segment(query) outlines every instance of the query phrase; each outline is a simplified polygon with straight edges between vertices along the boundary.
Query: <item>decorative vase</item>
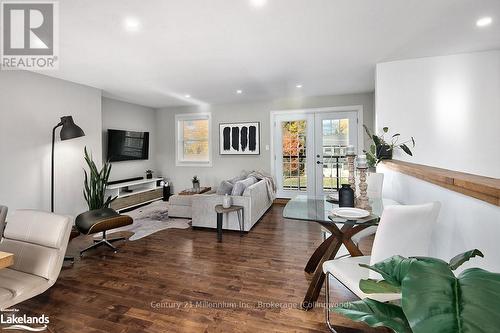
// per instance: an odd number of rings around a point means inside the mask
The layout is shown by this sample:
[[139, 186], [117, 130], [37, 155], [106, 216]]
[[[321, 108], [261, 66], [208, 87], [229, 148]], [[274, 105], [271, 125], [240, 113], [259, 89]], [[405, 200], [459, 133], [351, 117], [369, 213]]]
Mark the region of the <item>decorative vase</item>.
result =
[[342, 188], [339, 191], [339, 207], [354, 207], [354, 192], [350, 185], [351, 184], [342, 184]]
[[355, 169], [355, 161], [356, 155], [354, 154], [348, 154], [347, 156], [348, 170], [349, 173], [348, 178], [348, 182], [354, 192], [354, 198], [356, 195], [355, 193], [356, 191]]
[[368, 168], [364, 167], [360, 168], [358, 167], [360, 183], [359, 181], [359, 189], [360, 194], [357, 199], [356, 203], [356, 207], [362, 209], [370, 211], [372, 209], [369, 203], [369, 199], [367, 193], [368, 185], [366, 179], [367, 181], [367, 172]]
[[151, 173], [147, 173], [146, 175], [146, 179], [152, 179], [153, 178], [153, 174]]
[[200, 189], [200, 185], [199, 181], [193, 181], [193, 188], [196, 192], [197, 191]]
[[223, 208], [230, 208], [232, 204], [232, 200], [231, 196], [227, 195], [229, 194], [224, 194], [226, 195], [223, 198], [223, 202], [222, 204]]

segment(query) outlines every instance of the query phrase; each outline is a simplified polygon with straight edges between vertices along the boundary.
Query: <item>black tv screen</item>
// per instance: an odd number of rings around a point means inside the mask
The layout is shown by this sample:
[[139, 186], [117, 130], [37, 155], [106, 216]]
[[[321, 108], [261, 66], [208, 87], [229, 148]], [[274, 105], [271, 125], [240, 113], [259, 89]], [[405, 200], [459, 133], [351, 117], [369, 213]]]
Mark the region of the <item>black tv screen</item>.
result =
[[138, 132], [108, 129], [108, 142], [107, 157], [110, 162], [134, 160], [144, 160], [148, 159], [149, 147], [149, 132]]

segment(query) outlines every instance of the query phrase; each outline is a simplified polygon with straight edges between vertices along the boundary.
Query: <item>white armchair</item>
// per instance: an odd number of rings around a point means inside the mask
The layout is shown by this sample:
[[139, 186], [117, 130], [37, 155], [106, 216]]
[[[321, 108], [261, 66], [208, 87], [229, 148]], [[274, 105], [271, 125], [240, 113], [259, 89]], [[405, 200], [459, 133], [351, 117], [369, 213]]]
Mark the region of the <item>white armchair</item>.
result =
[[4, 231], [4, 237], [0, 243], [0, 251], [14, 253], [14, 265], [0, 270], [0, 309], [5, 309], [44, 292], [55, 283], [59, 275], [68, 243], [72, 225], [71, 218], [45, 212], [30, 210], [18, 210], [9, 219]]
[[385, 302], [399, 299], [401, 294], [366, 294], [359, 289], [359, 281], [363, 279], [382, 279], [379, 274], [365, 268], [360, 267], [359, 264], [367, 264], [372, 265], [398, 254], [405, 257], [416, 256], [428, 256], [431, 241], [431, 237], [441, 206], [439, 202], [419, 205], [401, 205], [389, 206], [383, 211], [374, 242], [371, 256], [348, 257], [331, 260], [323, 263], [323, 270], [326, 275], [326, 322], [331, 331], [335, 332], [330, 321], [329, 301], [330, 287], [330, 278], [334, 277], [361, 299], [368, 297], [381, 302]]

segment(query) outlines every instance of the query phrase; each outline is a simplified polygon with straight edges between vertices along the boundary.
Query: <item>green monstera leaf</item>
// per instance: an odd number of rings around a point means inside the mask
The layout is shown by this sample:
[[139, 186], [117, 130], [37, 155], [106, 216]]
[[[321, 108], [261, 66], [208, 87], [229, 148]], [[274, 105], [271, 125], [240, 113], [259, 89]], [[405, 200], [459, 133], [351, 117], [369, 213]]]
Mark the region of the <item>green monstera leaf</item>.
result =
[[455, 270], [459, 267], [464, 263], [472, 258], [477, 256], [484, 257], [483, 253], [480, 251], [476, 249], [474, 249], [458, 255], [452, 258], [449, 263], [449, 266], [451, 270]]
[[343, 315], [355, 321], [363, 322], [372, 327], [388, 327], [397, 333], [412, 333], [412, 332], [404, 313], [400, 307], [396, 305], [383, 303], [370, 299], [366, 299], [358, 301], [346, 303], [344, 306], [332, 308], [332, 311]]
[[[405, 332], [420, 333], [438, 332], [443, 333], [483, 333], [496, 332], [500, 326], [500, 274], [490, 272], [477, 268], [466, 269], [457, 278], [453, 271], [465, 262], [476, 256], [483, 256], [479, 250], [471, 250], [455, 257], [448, 263], [442, 260], [434, 258], [406, 258], [399, 256], [395, 256], [372, 266], [360, 265], [380, 273], [385, 280], [379, 281], [369, 279], [360, 281], [360, 289], [366, 293], [384, 293], [402, 290], [401, 308], [396, 304], [382, 303], [369, 299], [361, 300], [333, 310], [356, 321], [364, 322], [372, 327], [385, 326], [390, 328], [397, 333]], [[406, 319], [409, 329], [404, 324]]]
[[[403, 280], [411, 266], [412, 263], [418, 259], [412, 258], [405, 258], [401, 256], [394, 256], [390, 258], [371, 266], [364, 264], [360, 264], [360, 266], [374, 271], [380, 274], [387, 283], [395, 287], [400, 288]], [[366, 293], [374, 293], [374, 290], [367, 290], [363, 289], [363, 282], [360, 285], [361, 290]], [[377, 293], [384, 293], [388, 291], [382, 289]], [[361, 280], [361, 282], [366, 281], [370, 281], [368, 280]]]
[[402, 308], [412, 328], [413, 333], [426, 333], [430, 332], [451, 333], [461, 333], [470, 332], [479, 333], [496, 332], [500, 325], [500, 274], [492, 273], [476, 268], [466, 270], [456, 278], [448, 264], [421, 260], [414, 263], [402, 283]]

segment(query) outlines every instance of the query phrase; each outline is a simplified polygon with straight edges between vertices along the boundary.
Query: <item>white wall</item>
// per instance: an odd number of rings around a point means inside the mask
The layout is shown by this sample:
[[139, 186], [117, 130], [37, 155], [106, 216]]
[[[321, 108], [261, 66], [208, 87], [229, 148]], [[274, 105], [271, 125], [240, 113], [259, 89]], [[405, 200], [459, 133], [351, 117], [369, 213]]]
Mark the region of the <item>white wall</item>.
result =
[[[191, 179], [194, 174], [200, 177], [202, 186], [216, 186], [223, 180], [237, 175], [243, 170], [263, 170], [270, 172], [271, 161], [270, 152], [265, 150], [265, 146], [270, 144], [270, 111], [334, 106], [363, 105], [364, 112], [363, 116], [364, 122], [369, 128], [373, 128], [374, 117], [373, 112], [373, 93], [314, 97], [303, 99], [289, 99], [254, 103], [215, 105], [202, 109], [198, 107], [182, 107], [161, 109], [157, 111], [157, 141], [162, 143], [157, 147], [157, 165], [161, 167], [162, 174], [173, 182], [174, 191], [178, 192], [183, 189], [191, 187]], [[212, 115], [213, 167], [177, 167], [175, 159], [175, 114], [199, 112], [201, 111], [210, 111]], [[230, 122], [242, 122], [244, 121], [259, 121], [261, 125], [261, 154], [257, 156], [235, 156], [219, 155], [219, 123]]]
[[87, 207], [83, 197], [83, 150], [86, 145], [92, 152], [97, 163], [101, 163], [101, 91], [93, 88], [25, 71], [0, 71], [0, 203], [9, 206], [9, 212], [19, 208], [25, 208], [50, 210], [50, 156], [52, 128], [59, 122], [61, 116], [69, 115], [73, 116], [75, 123], [85, 131], [86, 137], [61, 142], [58, 138], [56, 144], [56, 206], [56, 213], [75, 215], [84, 211]]
[[500, 261], [498, 257], [500, 250], [500, 245], [498, 241], [498, 235], [500, 235], [500, 207], [449, 190], [434, 184], [387, 169], [380, 164], [376, 171], [385, 173], [383, 196], [396, 200], [404, 204], [416, 204], [437, 201], [441, 202], [442, 206], [436, 227], [433, 233], [431, 255], [448, 260], [457, 254], [475, 248], [480, 249], [485, 255], [484, 259], [474, 259], [468, 264], [463, 266], [462, 269], [469, 267], [480, 267], [500, 273]]
[[485, 52], [416, 59], [378, 64], [376, 76], [376, 124], [378, 130], [385, 125], [405, 137], [414, 136], [417, 143], [413, 158], [398, 155], [398, 158], [418, 163], [487, 176], [500, 178], [500, 51]]
[[[500, 51], [486, 52], [417, 59], [386, 63], [377, 65], [376, 100], [376, 120], [377, 128], [388, 126], [404, 136], [414, 135], [417, 143], [413, 158], [399, 155], [397, 159], [498, 178], [500, 173]], [[483, 251], [486, 258], [474, 261], [463, 267], [476, 266], [499, 272], [500, 268], [498, 257], [500, 246], [497, 237], [500, 233], [500, 207], [463, 195], [429, 183], [379, 166], [379, 170], [387, 174], [384, 183], [384, 196], [408, 205], [439, 200], [443, 205], [433, 237], [432, 255], [446, 259], [466, 250], [477, 248]]]
[[145, 171], [149, 169], [155, 171], [154, 177], [159, 175], [156, 164], [156, 113], [154, 109], [138, 105], [103, 97], [102, 100], [102, 112], [103, 150], [103, 160], [106, 160], [107, 150], [107, 129], [115, 129], [126, 130], [150, 133], [149, 152], [149, 159], [136, 161], [124, 161], [112, 163], [112, 168], [110, 176], [110, 180], [117, 180], [135, 177], [145, 177]]

